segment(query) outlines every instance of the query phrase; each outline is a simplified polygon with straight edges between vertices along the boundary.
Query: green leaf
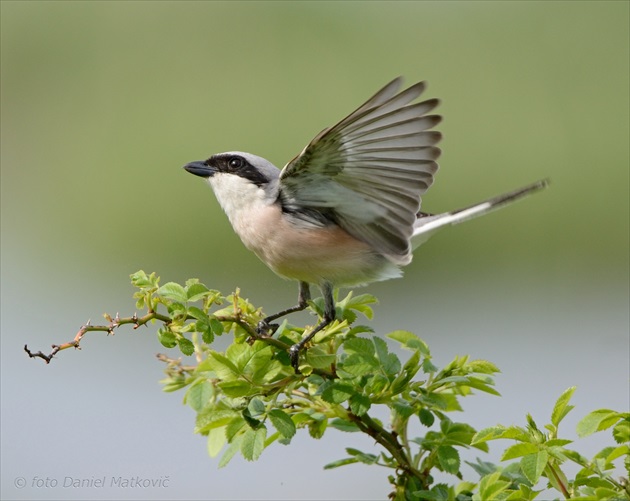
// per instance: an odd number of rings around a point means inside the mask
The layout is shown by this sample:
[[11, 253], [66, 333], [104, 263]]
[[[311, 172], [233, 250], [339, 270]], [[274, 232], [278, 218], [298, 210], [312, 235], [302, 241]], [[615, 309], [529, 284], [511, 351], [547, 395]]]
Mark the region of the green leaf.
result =
[[373, 454], [363, 452], [357, 449], [351, 448], [346, 448], [346, 452], [350, 455], [354, 457], [359, 461], [366, 464], [375, 464], [378, 460], [378, 456]]
[[339, 418], [337, 418], [330, 421], [330, 425], [334, 428], [340, 431], [347, 432], [356, 432], [361, 431], [355, 423]]
[[422, 424], [427, 427], [431, 427], [435, 421], [435, 417], [433, 413], [427, 409], [425, 408], [421, 408], [418, 413], [418, 416]]
[[500, 470], [498, 466], [493, 463], [481, 460], [480, 458], [476, 458], [476, 464], [468, 461], [464, 462], [474, 469], [477, 474], [481, 477], [492, 474]]
[[224, 332], [224, 327], [222, 323], [218, 320], [215, 318], [210, 318], [210, 326], [214, 335], [219, 336], [223, 334]]
[[139, 270], [139, 271], [131, 275], [130, 276], [131, 281], [134, 286], [138, 288], [151, 288], [156, 286], [159, 282], [159, 277], [156, 278], [154, 272], [147, 276], [143, 270]]
[[193, 354], [195, 349], [194, 344], [188, 339], [184, 337], [177, 338], [177, 342], [180, 350], [184, 355], [189, 356]]
[[[373, 310], [369, 305], [377, 302], [376, 298], [369, 294], [364, 294], [354, 297], [351, 291], [346, 298], [338, 302], [339, 306], [344, 309], [352, 309], [360, 312], [367, 318], [371, 320], [373, 317]], [[356, 319], [356, 315], [350, 322], [352, 323]], [[344, 313], [348, 314], [347, 310]]]
[[504, 501], [533, 501], [540, 491], [534, 491], [528, 486], [524, 484], [520, 484], [518, 490], [512, 492]]
[[207, 314], [203, 312], [204, 311], [199, 308], [194, 306], [189, 306], [187, 309], [187, 313], [194, 318], [205, 323], [208, 323], [209, 319]]
[[[486, 382], [474, 376], [466, 377], [467, 382], [457, 386], [467, 386], [484, 392], [490, 394], [497, 396], [501, 394]], [[495, 384], [492, 381], [491, 384]]]
[[529, 442], [533, 439], [528, 432], [522, 428], [515, 426], [506, 427], [501, 425], [496, 426], [483, 429], [476, 433], [471, 442], [472, 445], [482, 442], [499, 439], [512, 439], [524, 442]]
[[190, 384], [190, 380], [180, 375], [178, 375], [171, 377], [167, 377], [159, 382], [164, 385], [161, 391], [167, 392], [171, 392], [178, 391], [184, 388]]
[[472, 492], [476, 488], [477, 484], [473, 482], [463, 481], [455, 486], [454, 491], [455, 496], [456, 494], [456, 500], [458, 501], [463, 498], [457, 498], [458, 494], [468, 494]]
[[201, 321], [197, 321], [195, 324], [195, 331], [202, 333], [202, 339], [203, 343], [207, 344], [211, 344], [214, 340], [214, 335], [210, 327], [210, 325]]
[[376, 337], [373, 340], [376, 350], [377, 357], [380, 362], [383, 371], [389, 376], [395, 376], [400, 371], [401, 365], [399, 358], [394, 354], [389, 352], [386, 342], [380, 338]]
[[630, 418], [625, 418], [625, 419], [617, 423], [613, 429], [613, 437], [616, 442], [621, 444], [623, 443], [630, 442]]
[[295, 435], [296, 431], [296, 427], [293, 421], [289, 415], [283, 411], [279, 409], [272, 409], [268, 414], [270, 420], [273, 425], [276, 429], [284, 438], [289, 439]]
[[445, 393], [430, 393], [423, 397], [423, 403], [427, 404], [427, 406], [436, 409], [447, 412], [456, 411], [462, 411], [461, 405], [459, 403], [456, 395]]
[[182, 304], [178, 302], [172, 302], [167, 305], [168, 312], [171, 319], [177, 322], [183, 322], [186, 318], [187, 314], [186, 307]]
[[558, 427], [563, 418], [575, 407], [568, 404], [576, 388], [575, 386], [574, 386], [567, 389], [558, 399], [555, 404], [551, 417], [551, 422], [557, 427]]
[[326, 352], [320, 347], [316, 345], [306, 351], [306, 361], [310, 366], [314, 368], [325, 369], [329, 369], [331, 365], [335, 362], [336, 358], [336, 354], [330, 354]]
[[258, 459], [264, 449], [264, 445], [267, 431], [264, 426], [260, 426], [256, 429], [250, 428], [246, 430], [241, 441], [241, 448], [240, 446], [241, 453], [246, 460], [251, 461]]
[[278, 360], [275, 359], [268, 362], [264, 366], [260, 366], [251, 376], [251, 381], [255, 384], [259, 385], [266, 384], [276, 381], [278, 379], [278, 375], [284, 372], [285, 375], [288, 375], [288, 371], [293, 371], [289, 369]]
[[630, 446], [626, 444], [619, 446], [615, 448], [606, 456], [605, 461], [608, 464], [612, 463], [616, 459], [625, 455], [626, 456], [630, 455]]
[[369, 377], [364, 387], [364, 393], [377, 396], [384, 392], [389, 385], [389, 379], [385, 376], [381, 374], [377, 373]]
[[[311, 419], [308, 423], [309, 434], [312, 438], [319, 439], [324, 435], [326, 429], [328, 424], [328, 420], [322, 414], [322, 419]], [[316, 416], [310, 416], [313, 418]]]
[[366, 325], [359, 324], [355, 324], [347, 332], [348, 336], [351, 336], [363, 333], [375, 333], [374, 328], [371, 327]]
[[341, 459], [327, 464], [322, 468], [326, 469], [333, 469], [342, 466], [359, 462], [357, 458], [344, 458], [346, 459]]
[[[471, 446], [471, 441], [476, 432], [476, 431], [471, 425], [464, 423], [452, 423], [446, 434], [446, 439], [453, 445]], [[486, 444], [482, 443], [483, 444], [478, 444], [474, 447], [484, 446]]]
[[526, 442], [524, 443], [518, 443], [507, 448], [501, 457], [501, 461], [504, 461], [520, 457], [531, 454], [534, 454], [538, 452], [540, 448], [535, 444]]
[[343, 347], [345, 352], [349, 354], [356, 354], [363, 355], [370, 358], [375, 355], [375, 347], [373, 342], [369, 339], [358, 337], [354, 338], [349, 338], [343, 342]]
[[442, 484], [437, 484], [429, 490], [419, 490], [412, 492], [415, 497], [411, 498], [424, 501], [448, 501], [453, 498], [449, 494], [449, 486]]
[[239, 359], [237, 363], [243, 374], [250, 376], [250, 380], [255, 384], [259, 384], [267, 382], [277, 374], [277, 368], [271, 366], [279, 363], [274, 360], [272, 362], [273, 352], [271, 347], [262, 342], [256, 341], [252, 347], [248, 346]]
[[214, 395], [214, 387], [208, 380], [201, 380], [189, 388], [185, 395], [184, 400], [191, 408], [197, 412], [201, 412]]
[[205, 370], [214, 371], [219, 379], [225, 381], [233, 380], [239, 377], [241, 373], [232, 361], [222, 354], [211, 350], [207, 359], [202, 362], [198, 367], [199, 370]]
[[408, 419], [415, 412], [415, 408], [411, 405], [404, 399], [397, 399], [390, 404], [391, 409], [396, 412], [396, 414], [404, 419]]
[[405, 390], [408, 384], [413, 378], [419, 369], [420, 368], [419, 364], [420, 352], [416, 350], [407, 361], [400, 372], [400, 373], [392, 383], [391, 390], [393, 394], [397, 394]]
[[580, 420], [577, 426], [577, 435], [582, 438], [590, 435], [594, 433], [605, 429], [613, 425], [618, 419], [620, 415], [615, 411], [607, 409], [600, 409], [590, 413]]
[[238, 416], [229, 421], [225, 427], [225, 433], [228, 443], [232, 443], [234, 441], [240, 441], [240, 440], [247, 429], [251, 429], [247, 422], [242, 415], [238, 415]]
[[247, 381], [243, 380], [232, 380], [230, 381], [220, 381], [217, 385], [223, 392], [227, 396], [231, 398], [235, 398], [242, 397], [254, 394], [257, 390], [252, 384]]
[[346, 357], [340, 367], [346, 372], [354, 376], [361, 376], [371, 374], [378, 369], [378, 361], [373, 356], [354, 353]]
[[213, 458], [217, 456], [225, 445], [226, 441], [225, 431], [223, 427], [213, 428], [208, 433], [207, 445], [208, 455]]
[[619, 501], [624, 499], [621, 496], [619, 491], [616, 490], [609, 487], [599, 487], [595, 489], [595, 493], [598, 500], [602, 500]]
[[495, 472], [482, 478], [479, 483], [479, 493], [473, 496], [473, 500], [486, 501], [493, 501], [502, 498], [501, 494], [510, 487], [510, 482], [506, 481], [500, 480], [501, 472]]
[[266, 413], [266, 407], [264, 402], [258, 397], [253, 397], [250, 401], [247, 408], [250, 416], [254, 418], [258, 418]]
[[165, 298], [181, 303], [186, 303], [188, 299], [188, 296], [184, 288], [180, 285], [176, 283], [172, 282], [168, 282], [161, 287], [157, 290], [157, 294]]
[[386, 337], [399, 342], [406, 348], [415, 350], [419, 350], [425, 357], [429, 357], [430, 353], [429, 349], [426, 343], [420, 338], [415, 334], [411, 332], [403, 330], [396, 330], [386, 335]]
[[350, 397], [350, 408], [353, 413], [358, 416], [364, 415], [371, 407], [371, 403], [370, 399], [366, 396], [359, 394], [355, 394]]
[[164, 347], [169, 348], [174, 348], [177, 344], [177, 337], [171, 331], [166, 328], [160, 328], [157, 333], [158, 340]]
[[441, 467], [446, 473], [455, 474], [459, 473], [460, 463], [460, 459], [458, 451], [452, 446], [443, 445], [437, 448], [437, 455], [438, 461]]
[[535, 453], [526, 455], [522, 458], [520, 464], [522, 472], [530, 482], [534, 485], [537, 483], [547, 464], [548, 458], [548, 452], [542, 450]]
[[198, 301], [202, 299], [210, 293], [210, 292], [206, 286], [200, 283], [194, 283], [189, 286], [186, 292], [187, 296], [187, 301], [194, 302]]
[[321, 396], [326, 401], [330, 403], [339, 404], [344, 402], [354, 395], [355, 395], [355, 391], [350, 385], [342, 383], [334, 382], [332, 384], [326, 387]]
[[471, 372], [486, 374], [492, 374], [500, 372], [499, 368], [494, 364], [488, 361], [484, 360], [475, 360], [468, 362], [467, 367]]
[[239, 450], [241, 445], [242, 436], [238, 436], [235, 440], [231, 442], [219, 462], [218, 467], [219, 468], [226, 466], [229, 462]]
[[242, 420], [238, 412], [228, 409], [217, 410], [213, 408], [208, 408], [202, 412], [198, 413], [196, 419], [196, 424], [194, 432], [200, 434], [206, 434], [210, 429], [221, 428], [227, 425], [235, 419]]
[[422, 363], [422, 369], [425, 374], [432, 374], [438, 371], [438, 367], [437, 367], [431, 362], [430, 358], [425, 358]]

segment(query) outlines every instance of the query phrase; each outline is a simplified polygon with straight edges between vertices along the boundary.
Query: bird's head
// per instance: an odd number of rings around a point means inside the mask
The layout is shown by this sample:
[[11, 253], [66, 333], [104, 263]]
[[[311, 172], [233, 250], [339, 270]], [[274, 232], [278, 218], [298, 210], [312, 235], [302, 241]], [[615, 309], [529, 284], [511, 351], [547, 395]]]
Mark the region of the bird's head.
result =
[[280, 170], [264, 158], [247, 153], [234, 151], [216, 154], [206, 160], [190, 162], [183, 167], [186, 171], [206, 179], [213, 189], [220, 204], [229, 216], [236, 210], [263, 201], [269, 201], [277, 196], [277, 182]]

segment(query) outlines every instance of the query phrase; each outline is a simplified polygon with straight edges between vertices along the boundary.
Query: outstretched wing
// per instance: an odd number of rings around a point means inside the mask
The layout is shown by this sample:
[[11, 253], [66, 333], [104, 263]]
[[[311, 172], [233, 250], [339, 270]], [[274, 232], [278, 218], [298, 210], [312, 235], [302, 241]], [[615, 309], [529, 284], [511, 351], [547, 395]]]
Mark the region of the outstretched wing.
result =
[[300, 154], [286, 165], [280, 175], [280, 200], [287, 211], [297, 214], [301, 211], [324, 213], [357, 239], [364, 241], [397, 264], [407, 264], [411, 258], [410, 238], [420, 205], [420, 197], [429, 187], [438, 168], [436, 161], [441, 152], [435, 145], [441, 138], [440, 132], [428, 130], [440, 122], [441, 116], [428, 114], [440, 103], [436, 98], [410, 105], [426, 89], [423, 81], [398, 93], [402, 78], [396, 78], [355, 111], [335, 125], [324, 130], [312, 140]]

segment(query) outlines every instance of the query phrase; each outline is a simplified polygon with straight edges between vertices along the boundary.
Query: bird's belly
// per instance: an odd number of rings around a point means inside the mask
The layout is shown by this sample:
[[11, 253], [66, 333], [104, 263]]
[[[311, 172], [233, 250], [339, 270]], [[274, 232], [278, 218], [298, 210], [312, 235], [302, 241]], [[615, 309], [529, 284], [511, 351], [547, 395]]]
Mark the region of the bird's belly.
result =
[[[250, 218], [247, 225], [240, 228], [238, 232], [245, 245], [251, 250], [276, 273], [287, 278], [318, 284], [329, 282], [336, 286], [351, 286], [400, 276], [400, 270], [385, 258], [372, 250], [370, 246], [354, 238], [338, 226], [316, 227], [300, 227], [283, 217], [280, 207], [273, 205], [259, 211], [254, 218]], [[259, 230], [267, 227], [265, 233]]]
[[311, 283], [321, 283], [325, 280], [338, 286], [345, 285], [357, 285], [375, 280], [383, 258], [372, 251], [367, 245], [352, 238], [340, 229], [325, 229], [302, 230], [292, 238], [283, 240], [281, 245], [274, 247], [276, 251], [268, 252], [266, 247], [263, 258], [278, 275]]

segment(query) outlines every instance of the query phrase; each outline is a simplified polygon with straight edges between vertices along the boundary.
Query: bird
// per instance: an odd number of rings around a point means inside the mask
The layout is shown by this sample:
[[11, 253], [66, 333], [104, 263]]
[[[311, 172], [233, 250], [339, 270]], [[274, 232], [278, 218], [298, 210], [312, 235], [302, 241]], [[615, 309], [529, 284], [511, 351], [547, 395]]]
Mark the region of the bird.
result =
[[280, 170], [268, 160], [250, 153], [231, 151], [215, 154], [204, 160], [187, 163], [183, 169], [208, 181], [233, 228], [247, 248], [252, 251], [279, 276], [298, 281], [298, 304], [262, 319], [257, 326], [259, 334], [272, 335], [277, 327], [272, 321], [306, 308], [311, 298], [310, 285], [318, 285], [324, 300], [322, 320], [289, 349], [291, 365], [298, 371], [300, 353], [315, 335], [336, 319], [333, 289], [359, 286], [402, 276], [401, 268], [411, 263], [413, 251], [439, 229], [488, 213], [548, 186], [547, 178], [462, 209], [436, 214], [421, 211], [421, 198], [433, 183], [438, 167], [442, 134], [433, 128], [441, 122], [442, 117], [434, 112], [440, 101], [435, 98], [415, 102], [425, 91], [427, 83], [422, 81], [401, 90], [402, 76], [387, 84], [363, 104], [336, 124], [323, 130]]

